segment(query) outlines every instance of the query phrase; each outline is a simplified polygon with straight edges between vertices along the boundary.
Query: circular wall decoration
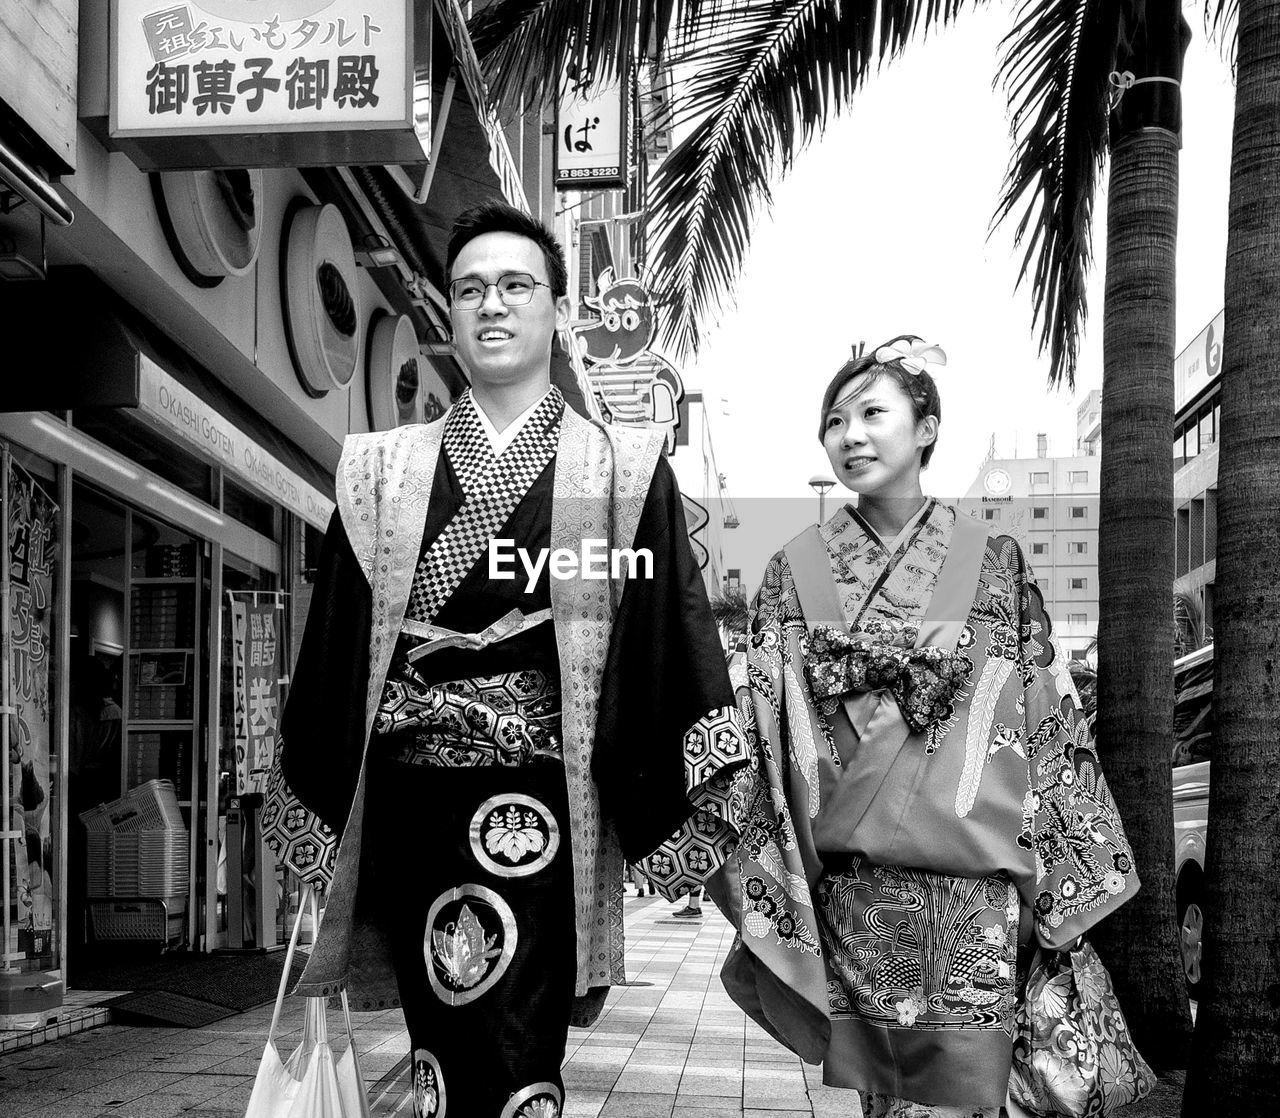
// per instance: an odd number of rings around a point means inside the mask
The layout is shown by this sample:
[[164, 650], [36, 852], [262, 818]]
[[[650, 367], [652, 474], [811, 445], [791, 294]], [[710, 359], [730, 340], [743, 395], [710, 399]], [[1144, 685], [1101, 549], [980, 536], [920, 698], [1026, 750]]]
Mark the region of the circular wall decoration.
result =
[[466, 884], [449, 890], [434, 901], [428, 912], [424, 937], [424, 952], [429, 982], [434, 993], [447, 1005], [467, 1004], [483, 995], [500, 979], [510, 965], [517, 944], [517, 928], [514, 914], [505, 900], [493, 890], [480, 885]]
[[548, 808], [530, 795], [507, 793], [492, 797], [479, 806], [472, 818], [469, 835], [472, 852], [481, 865], [496, 875], [510, 878], [528, 876], [550, 865], [560, 845], [560, 830], [557, 822]]
[[256, 261], [261, 238], [262, 171], [244, 170], [170, 172], [151, 175], [153, 196], [169, 248], [186, 277], [199, 287], [213, 287], [225, 277], [246, 275]]
[[367, 396], [370, 430], [379, 431], [422, 421], [422, 400], [419, 344], [411, 319], [406, 315], [394, 316], [380, 311], [375, 317], [369, 331], [369, 352], [367, 364]]
[[331, 389], [347, 390], [355, 373], [360, 350], [360, 326], [356, 265], [350, 235], [338, 209], [332, 203], [321, 206], [296, 201], [286, 214], [281, 244], [282, 305], [290, 351], [300, 382], [309, 395], [319, 398]]

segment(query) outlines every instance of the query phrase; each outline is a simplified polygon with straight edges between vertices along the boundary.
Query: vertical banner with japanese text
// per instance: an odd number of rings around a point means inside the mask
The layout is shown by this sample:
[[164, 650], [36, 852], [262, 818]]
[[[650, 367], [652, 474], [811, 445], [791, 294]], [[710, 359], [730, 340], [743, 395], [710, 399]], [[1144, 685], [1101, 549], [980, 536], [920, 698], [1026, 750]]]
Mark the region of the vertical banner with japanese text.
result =
[[4, 950], [35, 958], [51, 953], [55, 899], [52, 824], [50, 661], [51, 652], [55, 561], [57, 552], [57, 506], [26, 472], [10, 459], [4, 496], [5, 543], [9, 557], [9, 578], [3, 607], [8, 610], [11, 715], [9, 719], [9, 798], [7, 828], [23, 833], [23, 841], [14, 844], [10, 884], [17, 943], [4, 945]]
[[265, 793], [267, 780], [274, 757], [278, 733], [282, 648], [280, 621], [283, 615], [278, 594], [237, 595], [229, 591], [232, 626], [233, 655], [232, 659], [236, 758], [235, 794]]
[[567, 74], [557, 109], [554, 184], [558, 190], [577, 190], [587, 188], [625, 188], [629, 175], [629, 131], [631, 110], [630, 79], [626, 76], [606, 86], [597, 86], [572, 70]]

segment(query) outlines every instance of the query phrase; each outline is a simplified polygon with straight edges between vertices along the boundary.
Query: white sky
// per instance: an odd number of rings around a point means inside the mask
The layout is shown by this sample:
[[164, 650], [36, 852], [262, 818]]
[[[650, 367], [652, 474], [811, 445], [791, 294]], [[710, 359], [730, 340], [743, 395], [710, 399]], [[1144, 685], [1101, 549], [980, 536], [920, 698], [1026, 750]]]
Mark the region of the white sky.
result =
[[[849, 114], [835, 120], [776, 187], [773, 211], [760, 220], [737, 291], [737, 307], [721, 321], [696, 362], [685, 368], [685, 385], [705, 390], [717, 457], [744, 526], [726, 534], [726, 557], [754, 590], [769, 554], [817, 516], [817, 502], [806, 481], [831, 470], [814, 434], [821, 392], [859, 339], [873, 345], [898, 333], [913, 333], [945, 347], [950, 363], [939, 373], [943, 418], [938, 451], [924, 476], [926, 490], [944, 498], [958, 496], [972, 483], [994, 431], [1000, 455], [1034, 454], [1036, 432], [1048, 432], [1050, 454], [1074, 452], [1076, 405], [1090, 389], [1100, 387], [1106, 208], [1104, 170], [1094, 223], [1094, 263], [1076, 392], [1046, 390], [1048, 360], [1038, 356], [1032, 330], [1030, 290], [1014, 290], [1020, 256], [1012, 251], [1012, 220], [987, 241], [988, 227], [1011, 150], [1003, 92], [992, 88], [999, 39], [1012, 23], [1013, 4], [965, 12], [956, 25], [913, 45], [900, 61], [869, 80]], [[1199, 0], [1185, 7], [1194, 35], [1184, 73], [1184, 142], [1180, 167], [1177, 346], [1184, 347], [1222, 307], [1233, 90], [1228, 66], [1204, 36]], [[718, 398], [728, 399], [729, 416], [719, 415]]]

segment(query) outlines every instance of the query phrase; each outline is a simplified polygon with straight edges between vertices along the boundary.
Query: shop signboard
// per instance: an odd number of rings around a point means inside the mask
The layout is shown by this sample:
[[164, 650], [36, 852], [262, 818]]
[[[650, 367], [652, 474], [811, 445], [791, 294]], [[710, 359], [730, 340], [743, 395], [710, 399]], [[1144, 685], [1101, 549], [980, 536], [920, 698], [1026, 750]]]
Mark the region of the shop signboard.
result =
[[320, 530], [326, 529], [335, 506], [333, 502], [246, 435], [147, 357], [141, 353], [138, 357], [139, 373], [139, 410], [147, 417], [235, 475], [238, 480], [266, 495]]
[[4, 898], [14, 919], [6, 924], [12, 941], [0, 946], [6, 960], [40, 960], [42, 965], [52, 965], [55, 894], [53, 879], [50, 667], [55, 559], [57, 552], [57, 506], [22, 468], [9, 459], [3, 513], [5, 521], [3, 543], [8, 552], [8, 583], [0, 607], [8, 610], [8, 702], [13, 712], [8, 716], [9, 818], [0, 818], [0, 827], [22, 835], [12, 846], [12, 893]]
[[280, 620], [283, 616], [283, 607], [278, 595], [251, 592], [247, 595], [229, 592], [232, 626], [233, 658], [233, 690], [236, 762], [236, 795], [263, 794], [274, 758], [278, 735], [282, 657]]
[[598, 86], [583, 81], [572, 70], [566, 77], [557, 112], [554, 182], [557, 189], [572, 190], [626, 187], [628, 177], [630, 84], [626, 77], [608, 85]]
[[1221, 373], [1224, 312], [1220, 312], [1175, 359], [1175, 411], [1188, 402]]
[[109, 134], [146, 169], [230, 166], [285, 166], [383, 162], [423, 163], [430, 149], [429, 4], [425, 18], [416, 18], [411, 0], [119, 0], [112, 0], [110, 29]]
[[588, 381], [604, 413], [611, 422], [665, 429], [667, 454], [675, 454], [684, 388], [680, 372], [665, 358], [649, 349], [656, 330], [652, 298], [642, 283], [633, 277], [616, 278], [612, 268], [606, 268], [597, 279], [597, 295], [583, 301], [601, 317], [572, 327], [573, 343], [586, 367]]

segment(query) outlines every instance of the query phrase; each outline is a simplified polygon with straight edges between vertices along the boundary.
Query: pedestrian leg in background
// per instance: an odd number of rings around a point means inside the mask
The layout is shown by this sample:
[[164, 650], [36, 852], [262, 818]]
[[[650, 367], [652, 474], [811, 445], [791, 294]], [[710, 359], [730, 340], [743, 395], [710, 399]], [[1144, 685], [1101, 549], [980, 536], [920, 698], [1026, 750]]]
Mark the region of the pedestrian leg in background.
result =
[[648, 888], [648, 894], [651, 896], [656, 895], [656, 889], [652, 882], [648, 880], [639, 865], [633, 864], [628, 867], [630, 878], [636, 889], [636, 893], [637, 897], [644, 895], [646, 883]]
[[684, 908], [673, 914], [678, 918], [700, 918], [702, 914], [702, 886], [690, 889], [686, 896], [686, 904]]

